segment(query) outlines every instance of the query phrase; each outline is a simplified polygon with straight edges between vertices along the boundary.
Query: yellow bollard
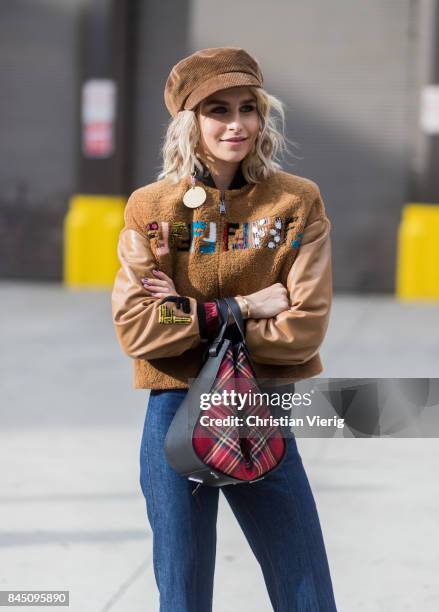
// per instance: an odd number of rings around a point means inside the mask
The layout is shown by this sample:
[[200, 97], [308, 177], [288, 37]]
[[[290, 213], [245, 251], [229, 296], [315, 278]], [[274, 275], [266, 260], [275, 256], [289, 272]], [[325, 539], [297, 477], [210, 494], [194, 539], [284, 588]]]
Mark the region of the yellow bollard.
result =
[[124, 210], [126, 202], [126, 198], [118, 196], [76, 195], [71, 198], [69, 208], [64, 220], [64, 251], [63, 272], [64, 284], [72, 288], [82, 288], [105, 289], [112, 287], [115, 275], [120, 266], [117, 256], [117, 244], [119, 234], [124, 224]]
[[398, 231], [397, 261], [396, 280], [396, 296], [402, 300], [430, 300], [439, 301], [439, 205], [409, 204], [404, 207], [402, 219]]

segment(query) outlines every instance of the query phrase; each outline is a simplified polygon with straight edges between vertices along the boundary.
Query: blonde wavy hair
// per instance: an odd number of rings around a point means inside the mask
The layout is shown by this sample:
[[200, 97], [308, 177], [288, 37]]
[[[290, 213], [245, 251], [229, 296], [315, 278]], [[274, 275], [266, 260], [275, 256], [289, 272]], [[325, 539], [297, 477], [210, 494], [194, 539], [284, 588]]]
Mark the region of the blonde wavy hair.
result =
[[[252, 149], [242, 161], [242, 172], [248, 183], [256, 183], [269, 177], [281, 168], [279, 161], [281, 156], [290, 152], [288, 145], [299, 146], [294, 142], [289, 140], [285, 134], [285, 116], [284, 105], [279, 99], [258, 87], [249, 87], [255, 98], [256, 105], [260, 120], [260, 130]], [[157, 179], [169, 178], [174, 182], [179, 182], [184, 176], [189, 176], [195, 167], [201, 173], [203, 169], [202, 164], [196, 154], [196, 149], [200, 136], [200, 132], [197, 115], [199, 111], [200, 104], [193, 110], [183, 110], [171, 119], [166, 131], [162, 147], [163, 165]]]

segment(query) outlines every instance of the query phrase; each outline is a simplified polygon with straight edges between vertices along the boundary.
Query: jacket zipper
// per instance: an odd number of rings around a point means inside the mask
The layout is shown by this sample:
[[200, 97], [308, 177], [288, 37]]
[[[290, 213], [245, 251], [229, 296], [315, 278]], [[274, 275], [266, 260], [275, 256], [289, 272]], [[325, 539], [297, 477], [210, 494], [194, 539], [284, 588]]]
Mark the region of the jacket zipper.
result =
[[221, 191], [220, 194], [220, 203], [219, 210], [220, 214], [224, 214], [226, 213], [225, 202], [225, 195], [224, 191]]

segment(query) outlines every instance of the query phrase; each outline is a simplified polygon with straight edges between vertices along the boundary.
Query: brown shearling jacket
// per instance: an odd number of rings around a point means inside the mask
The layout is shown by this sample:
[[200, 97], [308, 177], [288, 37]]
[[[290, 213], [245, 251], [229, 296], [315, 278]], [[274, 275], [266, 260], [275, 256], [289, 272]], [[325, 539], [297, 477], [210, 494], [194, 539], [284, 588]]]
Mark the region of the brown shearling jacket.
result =
[[[164, 179], [137, 189], [129, 198], [125, 211], [125, 225], [119, 236], [118, 255], [121, 266], [116, 276], [112, 293], [112, 314], [118, 340], [123, 351], [134, 359], [133, 387], [156, 389], [187, 388], [199, 371], [206, 340], [201, 334], [200, 305], [218, 297], [247, 295], [280, 281], [288, 288], [290, 308], [269, 319], [247, 319], [245, 323], [247, 343], [256, 366], [258, 378], [266, 380], [266, 385], [292, 382], [318, 375], [322, 370], [319, 349], [327, 329], [332, 299], [332, 278], [330, 225], [317, 183], [279, 170], [269, 178], [255, 184], [246, 183], [238, 188], [221, 191], [207, 182], [203, 186], [208, 196], [201, 208], [189, 209], [182, 202], [184, 194], [190, 186], [190, 176], [176, 183]], [[177, 292], [188, 298], [186, 309], [171, 302], [160, 304], [162, 300], [147, 293], [141, 279], [154, 277], [152, 269], [160, 269], [173, 279]]]

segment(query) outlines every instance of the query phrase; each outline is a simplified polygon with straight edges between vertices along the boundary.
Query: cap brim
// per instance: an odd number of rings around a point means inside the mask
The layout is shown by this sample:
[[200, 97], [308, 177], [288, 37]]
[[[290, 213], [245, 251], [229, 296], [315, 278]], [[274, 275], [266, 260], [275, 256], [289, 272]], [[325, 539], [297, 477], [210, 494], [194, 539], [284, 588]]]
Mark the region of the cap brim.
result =
[[204, 99], [216, 92], [225, 89], [241, 86], [253, 86], [260, 87], [262, 86], [258, 78], [248, 73], [236, 72], [230, 72], [212, 77], [204, 82], [192, 92], [185, 102], [184, 107], [185, 110], [192, 110]]

